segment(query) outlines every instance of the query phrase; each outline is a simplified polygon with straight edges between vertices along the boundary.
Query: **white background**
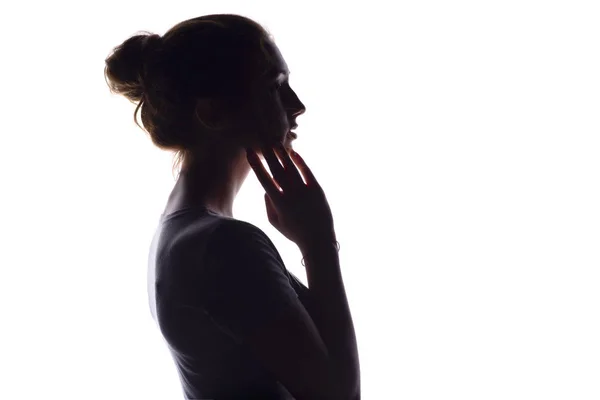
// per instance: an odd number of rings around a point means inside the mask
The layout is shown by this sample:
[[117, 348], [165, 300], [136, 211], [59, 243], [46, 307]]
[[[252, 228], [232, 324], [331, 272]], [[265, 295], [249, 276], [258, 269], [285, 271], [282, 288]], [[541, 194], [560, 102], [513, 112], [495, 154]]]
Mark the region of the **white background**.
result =
[[[291, 71], [290, 83], [308, 109], [300, 118], [296, 146], [325, 189], [335, 218], [343, 274], [356, 329], [361, 362], [363, 399], [600, 399], [600, 136], [600, 15], [593, 1], [380, 1], [358, 2], [225, 1], [179, 2], [12, 2], [0, 9], [2, 112], [0, 157], [2, 180], [2, 273], [0, 295], [0, 399], [182, 399], [176, 369], [149, 312], [146, 293], [147, 249], [173, 183], [172, 154], [158, 150], [133, 122], [134, 104], [110, 94], [103, 77], [104, 60], [113, 48], [141, 29], [163, 34], [174, 24], [206, 13], [238, 13], [254, 19], [271, 31]], [[273, 240], [290, 270], [307, 283], [298, 248], [269, 226], [260, 185], [252, 172], [234, 204], [234, 217], [259, 225]]]

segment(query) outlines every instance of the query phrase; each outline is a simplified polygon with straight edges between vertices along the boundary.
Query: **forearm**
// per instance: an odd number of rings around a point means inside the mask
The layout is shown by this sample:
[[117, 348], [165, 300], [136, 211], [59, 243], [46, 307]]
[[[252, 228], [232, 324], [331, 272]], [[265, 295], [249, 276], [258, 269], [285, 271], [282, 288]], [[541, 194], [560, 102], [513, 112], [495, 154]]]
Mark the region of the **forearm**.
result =
[[309, 293], [309, 305], [307, 309], [315, 323], [328, 350], [330, 357], [336, 365], [344, 381], [351, 387], [360, 390], [360, 372], [358, 352], [354, 327], [342, 278], [339, 262], [339, 254], [332, 244], [315, 245], [301, 250], [305, 260]]

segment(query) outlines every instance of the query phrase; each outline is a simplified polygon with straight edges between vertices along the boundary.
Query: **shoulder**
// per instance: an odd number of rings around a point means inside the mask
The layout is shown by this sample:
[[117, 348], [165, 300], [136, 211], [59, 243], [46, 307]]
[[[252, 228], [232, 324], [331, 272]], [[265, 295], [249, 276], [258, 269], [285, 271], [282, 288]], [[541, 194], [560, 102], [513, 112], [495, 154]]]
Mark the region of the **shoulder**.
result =
[[251, 223], [232, 219], [221, 222], [211, 235], [206, 253], [208, 269], [212, 269], [225, 276], [229, 280], [232, 272], [240, 279], [240, 284], [245, 284], [263, 279], [265, 282], [280, 281], [285, 269], [285, 265], [273, 243], [261, 229]]
[[272, 242], [262, 229], [246, 221], [231, 219], [227, 219], [220, 222], [211, 235], [209, 243], [212, 248], [220, 248], [225, 247], [231, 251], [235, 249], [263, 247], [272, 249], [274, 246]]
[[266, 236], [262, 230], [256, 226], [248, 222], [242, 220], [230, 219], [222, 219], [219, 223], [213, 233], [213, 237], [226, 237], [237, 238]]
[[221, 231], [227, 231], [228, 233], [239, 234], [264, 234], [264, 232], [258, 227], [253, 224], [246, 221], [229, 218], [220, 221], [217, 229]]

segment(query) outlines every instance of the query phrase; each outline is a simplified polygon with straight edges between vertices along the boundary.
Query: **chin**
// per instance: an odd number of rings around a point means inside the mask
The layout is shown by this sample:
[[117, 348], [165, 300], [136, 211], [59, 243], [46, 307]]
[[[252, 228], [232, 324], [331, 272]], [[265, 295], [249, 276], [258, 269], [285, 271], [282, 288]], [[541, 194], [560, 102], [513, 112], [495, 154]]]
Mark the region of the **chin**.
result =
[[292, 142], [293, 141], [288, 138], [286, 138], [283, 142], [284, 147], [288, 150], [291, 150], [293, 147]]

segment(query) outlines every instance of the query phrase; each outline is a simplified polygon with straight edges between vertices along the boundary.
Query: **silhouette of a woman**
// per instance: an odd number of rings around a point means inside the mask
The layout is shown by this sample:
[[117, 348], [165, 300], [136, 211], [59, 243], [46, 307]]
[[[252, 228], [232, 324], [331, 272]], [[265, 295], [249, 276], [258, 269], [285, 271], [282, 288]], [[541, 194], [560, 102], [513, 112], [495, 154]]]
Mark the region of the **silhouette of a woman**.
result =
[[[145, 32], [127, 39], [106, 58], [105, 76], [111, 90], [138, 104], [133, 117], [136, 122], [139, 110], [144, 127], [158, 148], [176, 151], [180, 172], [153, 239], [148, 259], [148, 291], [151, 311], [172, 354], [186, 399], [360, 399], [360, 376], [355, 334], [340, 272], [333, 220], [323, 192], [305, 162], [291, 147], [297, 117], [306, 109], [288, 83], [288, 66], [267, 31], [256, 22], [239, 15], [204, 15], [179, 23], [162, 36]], [[270, 223], [299, 247], [305, 259], [309, 289], [287, 270], [277, 250], [265, 233], [252, 224], [232, 218], [233, 201], [252, 167], [265, 190], [265, 202]], [[268, 176], [260, 157], [268, 162], [273, 178]]]

